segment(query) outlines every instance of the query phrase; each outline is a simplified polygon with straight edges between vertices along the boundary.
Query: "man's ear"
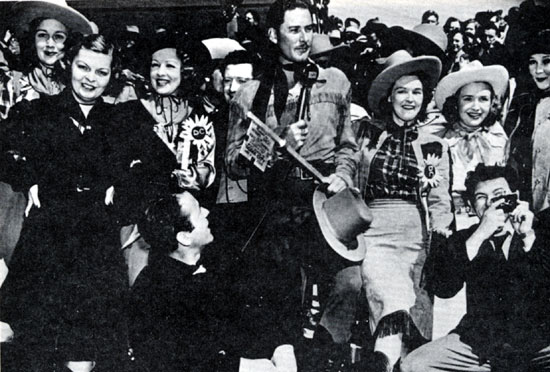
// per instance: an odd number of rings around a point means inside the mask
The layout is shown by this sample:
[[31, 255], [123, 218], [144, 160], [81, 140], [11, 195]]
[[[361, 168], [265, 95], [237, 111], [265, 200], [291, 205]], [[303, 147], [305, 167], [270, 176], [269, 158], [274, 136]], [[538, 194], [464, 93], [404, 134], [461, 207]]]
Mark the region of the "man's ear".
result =
[[275, 44], [279, 43], [278, 42], [277, 32], [275, 28], [272, 27], [268, 29], [268, 37], [271, 42]]
[[183, 231], [179, 231], [176, 236], [176, 240], [181, 244], [185, 246], [189, 246], [191, 242], [190, 232]]

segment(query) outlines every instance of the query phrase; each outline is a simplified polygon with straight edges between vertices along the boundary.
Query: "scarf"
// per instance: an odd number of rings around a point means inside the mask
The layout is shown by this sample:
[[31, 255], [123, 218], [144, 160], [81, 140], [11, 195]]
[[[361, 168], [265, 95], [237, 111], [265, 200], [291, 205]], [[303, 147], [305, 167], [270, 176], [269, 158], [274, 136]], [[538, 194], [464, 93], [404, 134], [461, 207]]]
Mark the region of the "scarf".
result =
[[53, 71], [51, 70], [45, 73], [40, 67], [35, 67], [28, 75], [28, 80], [30, 85], [36, 92], [50, 96], [57, 95], [64, 89], [64, 85], [57, 81], [53, 80]]
[[161, 96], [156, 94], [152, 94], [141, 101], [146, 109], [156, 122], [153, 128], [155, 132], [171, 150], [175, 155], [176, 151], [176, 140], [181, 130], [181, 125], [186, 118], [190, 115], [192, 110], [189, 106], [187, 100], [173, 96]]
[[453, 130], [457, 135], [456, 143], [452, 146], [456, 147], [457, 151], [456, 153], [463, 164], [470, 164], [476, 155], [483, 163], [491, 163], [491, 156], [494, 151], [494, 145], [489, 141], [488, 137], [492, 136], [502, 141], [506, 142], [506, 136], [504, 132], [490, 131], [486, 128], [481, 127], [472, 131], [469, 130], [459, 123], [455, 123], [453, 126]]

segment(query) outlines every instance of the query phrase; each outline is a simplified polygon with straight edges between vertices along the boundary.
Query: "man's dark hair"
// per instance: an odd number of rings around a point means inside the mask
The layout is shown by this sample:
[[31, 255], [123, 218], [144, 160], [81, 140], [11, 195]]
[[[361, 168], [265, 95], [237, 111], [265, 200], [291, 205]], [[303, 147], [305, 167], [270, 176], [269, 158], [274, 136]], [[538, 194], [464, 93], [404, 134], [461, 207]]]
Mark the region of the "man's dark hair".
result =
[[291, 10], [298, 9], [306, 9], [310, 11], [309, 5], [306, 1], [302, 0], [278, 0], [272, 4], [268, 11], [266, 21], [266, 25], [268, 29], [273, 28], [277, 30], [279, 29], [280, 25], [284, 23], [284, 17], [286, 12]]
[[251, 14], [257, 24], [260, 24], [261, 18], [260, 19], [260, 14], [255, 10], [251, 9], [251, 10], [246, 11], [245, 15], [249, 13]]
[[460, 24], [460, 20], [458, 18], [451, 16], [446, 21], [443, 27], [444, 32], [447, 34], [451, 31], [450, 26], [451, 28], [451, 23], [455, 22], [459, 22]]
[[146, 242], [151, 245], [153, 253], [168, 254], [174, 251], [178, 248], [178, 243], [176, 237], [179, 231], [190, 232], [195, 228], [189, 219], [189, 215], [182, 215], [181, 207], [179, 203], [177, 194], [160, 198], [155, 200], [150, 203], [141, 222], [138, 223], [139, 230]]
[[474, 205], [475, 191], [478, 183], [499, 178], [504, 178], [507, 182], [513, 192], [518, 189], [518, 176], [514, 169], [508, 166], [486, 165], [483, 162], [477, 165], [474, 171], [468, 172], [465, 183], [466, 189], [466, 195], [471, 204]]
[[344, 26], [347, 27], [348, 27], [352, 25], [352, 23], [356, 24], [359, 28], [360, 24], [360, 21], [355, 18], [346, 18], [345, 23], [344, 21]]
[[490, 22], [485, 25], [484, 24], [483, 30], [485, 31], [490, 30], [494, 30], [496, 34], [497, 38], [500, 34], [500, 32], [497, 26], [493, 23]]
[[257, 58], [253, 54], [246, 50], [238, 50], [231, 52], [225, 57], [221, 66], [221, 72], [225, 77], [225, 71], [228, 65], [247, 64], [251, 64], [253, 68], [253, 75], [256, 76]]
[[431, 16], [435, 16], [437, 20], [438, 21], [439, 21], [439, 17], [438, 13], [433, 10], [427, 10], [427, 11], [423, 13], [421, 23], [427, 23], [429, 17]]

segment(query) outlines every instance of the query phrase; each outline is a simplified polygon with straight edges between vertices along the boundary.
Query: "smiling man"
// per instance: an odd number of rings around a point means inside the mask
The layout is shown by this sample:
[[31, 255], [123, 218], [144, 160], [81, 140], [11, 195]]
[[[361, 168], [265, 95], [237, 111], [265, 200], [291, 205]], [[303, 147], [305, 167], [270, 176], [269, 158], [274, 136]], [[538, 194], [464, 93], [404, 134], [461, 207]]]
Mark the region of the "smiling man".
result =
[[[296, 312], [300, 311], [301, 280], [300, 269], [305, 270], [309, 278], [319, 283], [333, 281], [337, 271], [344, 270], [339, 276], [338, 294], [331, 294], [324, 304], [324, 314], [320, 323], [336, 343], [346, 342], [350, 336], [350, 326], [354, 319], [354, 306], [357, 296], [352, 295], [360, 289], [359, 267], [346, 264], [329, 266], [327, 262], [340, 262], [326, 256], [334, 253], [326, 245], [313, 214], [312, 198], [316, 183], [309, 173], [292, 162], [283, 150], [275, 148], [271, 153], [268, 167], [265, 172], [260, 172], [240, 154], [250, 123], [245, 114], [251, 111], [288, 142], [288, 146], [294, 148], [326, 177], [327, 191], [332, 194], [352, 185], [355, 168], [353, 156], [357, 146], [350, 120], [351, 84], [342, 72], [334, 68], [321, 69], [309, 59], [313, 36], [313, 25], [308, 3], [299, 0], [275, 1], [267, 15], [267, 36], [273, 53], [262, 79], [244, 83], [231, 102], [226, 160], [230, 177], [237, 178], [248, 177], [248, 195], [250, 206], [267, 218], [257, 218], [256, 232], [247, 246], [247, 256], [255, 261], [256, 266], [265, 265], [258, 275], [275, 274], [274, 280], [264, 280], [259, 284], [269, 287], [277, 279], [279, 295], [297, 294], [298, 301], [291, 304]], [[299, 114], [300, 96], [303, 86], [309, 83], [311, 87], [310, 99], [305, 102], [305, 114], [302, 120]], [[305, 66], [309, 69], [318, 69], [318, 79], [308, 82], [303, 78]], [[290, 328], [299, 335], [302, 327], [299, 322]], [[342, 312], [332, 307], [336, 303], [346, 308]], [[287, 324], [294, 318], [281, 319]], [[273, 313], [285, 314], [280, 308]], [[289, 303], [288, 299], [281, 299], [282, 303]]]

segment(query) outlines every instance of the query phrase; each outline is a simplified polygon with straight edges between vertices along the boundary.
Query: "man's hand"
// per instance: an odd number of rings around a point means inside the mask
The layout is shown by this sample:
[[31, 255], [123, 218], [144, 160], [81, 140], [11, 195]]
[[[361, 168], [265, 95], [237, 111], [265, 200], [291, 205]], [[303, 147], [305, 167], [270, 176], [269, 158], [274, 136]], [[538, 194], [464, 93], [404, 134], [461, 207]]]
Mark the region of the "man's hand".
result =
[[104, 203], [105, 201], [105, 205], [112, 205], [114, 201], [115, 190], [114, 186], [110, 186], [106, 191], [105, 198]]
[[498, 208], [505, 200], [501, 199], [491, 204], [486, 210], [485, 210], [478, 227], [466, 242], [467, 255], [471, 262], [478, 253], [479, 249], [483, 242], [489, 238], [495, 233], [503, 229], [507, 220], [507, 216], [502, 209]]
[[491, 237], [495, 233], [501, 231], [504, 227], [506, 223], [507, 219], [507, 215], [502, 209], [498, 208], [504, 201], [504, 199], [500, 199], [489, 206], [485, 211], [482, 217], [481, 216], [481, 221], [475, 233], [479, 233], [481, 237], [485, 240]]
[[291, 136], [296, 143], [296, 150], [302, 147], [308, 134], [308, 128], [307, 123], [303, 120], [299, 120], [289, 126], [289, 131], [287, 136], [287, 140]]
[[339, 176], [335, 174], [332, 174], [326, 178], [326, 183], [328, 183], [327, 192], [330, 194], [334, 194], [339, 192], [346, 188], [348, 186], [344, 180], [344, 179]]
[[275, 366], [270, 360], [266, 359], [252, 359], [240, 358], [239, 372], [278, 372]]
[[518, 206], [510, 213], [509, 217], [513, 227], [516, 233], [521, 234], [525, 234], [531, 231], [533, 223], [534, 217], [533, 212], [529, 210], [529, 206], [527, 202], [523, 201], [518, 201]]
[[297, 364], [293, 346], [289, 344], [283, 344], [285, 345], [280, 345], [275, 349], [271, 360], [275, 366], [278, 372], [297, 372]]

